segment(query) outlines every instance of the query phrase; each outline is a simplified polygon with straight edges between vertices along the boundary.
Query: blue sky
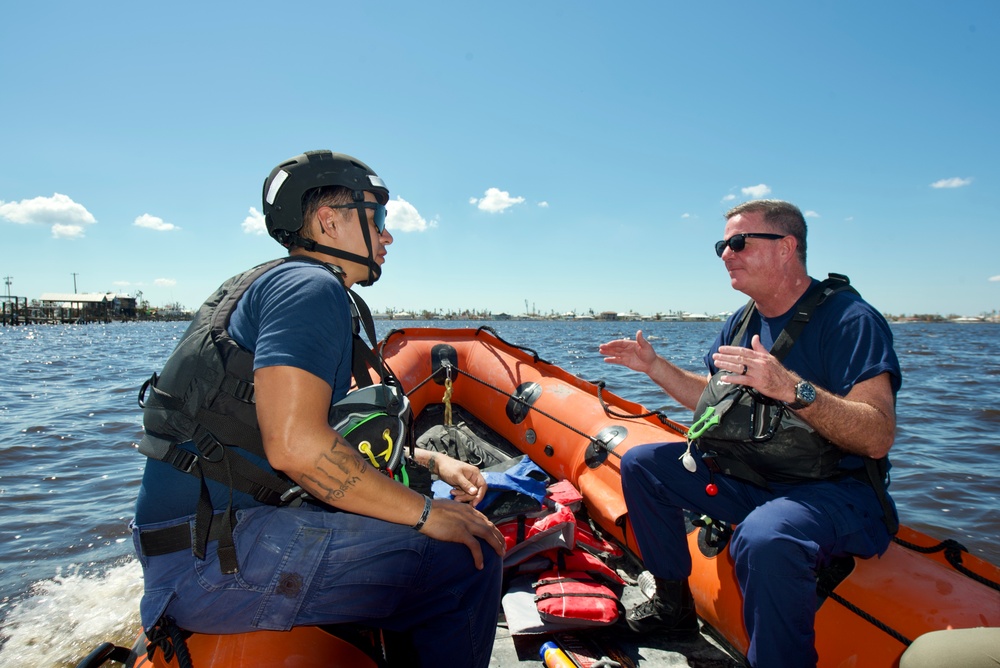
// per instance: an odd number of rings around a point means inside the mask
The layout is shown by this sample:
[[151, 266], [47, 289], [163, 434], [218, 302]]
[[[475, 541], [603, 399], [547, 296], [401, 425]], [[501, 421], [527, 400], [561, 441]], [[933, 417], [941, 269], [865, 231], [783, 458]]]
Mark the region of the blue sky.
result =
[[790, 200], [809, 213], [809, 273], [845, 272], [868, 300], [885, 312], [975, 315], [1000, 309], [1000, 134], [997, 121], [1000, 91], [1000, 2], [583, 2], [579, 1], [194, 3], [182, 2], [20, 2], [5, 7], [0, 37], [0, 279], [10, 279], [9, 293], [34, 298], [49, 292], [141, 292], [152, 303], [196, 307], [224, 278], [283, 252], [261, 229], [261, 182], [276, 163], [306, 150], [325, 148], [362, 158], [384, 178], [391, 191], [390, 227], [395, 237], [381, 281], [361, 293], [373, 309], [489, 310], [495, 313], [612, 311], [717, 313], [742, 305], [711, 246], [722, 234], [724, 210], [758, 194]]

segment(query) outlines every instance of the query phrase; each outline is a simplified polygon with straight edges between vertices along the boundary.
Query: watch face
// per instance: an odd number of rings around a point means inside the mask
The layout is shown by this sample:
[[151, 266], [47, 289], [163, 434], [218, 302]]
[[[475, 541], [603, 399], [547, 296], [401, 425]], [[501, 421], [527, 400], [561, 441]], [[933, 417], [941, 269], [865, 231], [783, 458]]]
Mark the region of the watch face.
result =
[[810, 404], [815, 400], [816, 396], [815, 388], [810, 384], [806, 382], [801, 382], [796, 387], [796, 397], [797, 401], [806, 405]]

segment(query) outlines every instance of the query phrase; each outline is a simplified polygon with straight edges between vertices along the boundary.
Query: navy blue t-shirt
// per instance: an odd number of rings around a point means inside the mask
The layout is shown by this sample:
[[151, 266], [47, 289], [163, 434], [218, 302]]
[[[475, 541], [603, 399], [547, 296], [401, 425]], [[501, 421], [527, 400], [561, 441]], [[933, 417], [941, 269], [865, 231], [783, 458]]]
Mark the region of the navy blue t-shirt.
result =
[[[347, 394], [351, 384], [352, 326], [348, 294], [339, 280], [325, 267], [305, 262], [287, 262], [272, 269], [256, 280], [240, 300], [231, 318], [229, 330], [232, 337], [242, 346], [254, 353], [254, 369], [273, 366], [290, 366], [304, 370], [326, 381], [332, 388], [332, 401], [336, 402]], [[200, 489], [199, 479], [178, 471], [168, 464], [148, 459], [136, 506], [136, 523], [140, 525], [186, 517], [195, 512]], [[217, 511], [226, 508], [229, 492], [225, 486], [209, 480], [213, 504]], [[234, 509], [261, 505], [248, 495], [233, 492]], [[247, 455], [252, 460], [271, 470], [266, 461]], [[183, 446], [194, 451], [192, 443]]]
[[[839, 396], [844, 396], [858, 383], [889, 372], [893, 394], [897, 393], [901, 385], [901, 368], [893, 347], [892, 332], [884, 317], [859, 296], [847, 290], [831, 295], [825, 303], [815, 309], [810, 319], [781, 363], [804, 379]], [[774, 318], [762, 317], [758, 311], [753, 314], [742, 341], [734, 344], [749, 348], [753, 334], [759, 334], [763, 346], [770, 349], [796, 311], [794, 307], [787, 312]], [[711, 375], [719, 371], [711, 357], [721, 345], [729, 345], [746, 305], [729, 318], [704, 359]], [[852, 469], [861, 465], [861, 459], [848, 455], [841, 464], [843, 468]]]

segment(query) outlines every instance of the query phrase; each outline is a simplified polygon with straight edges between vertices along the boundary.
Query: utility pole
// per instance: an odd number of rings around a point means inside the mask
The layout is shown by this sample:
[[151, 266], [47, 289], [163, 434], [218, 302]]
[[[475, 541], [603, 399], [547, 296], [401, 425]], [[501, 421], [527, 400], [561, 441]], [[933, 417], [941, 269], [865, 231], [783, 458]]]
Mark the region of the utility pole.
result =
[[74, 294], [77, 294], [77, 287], [76, 278], [79, 274], [75, 272], [72, 273], [74, 285]]
[[5, 276], [4, 279], [7, 289], [7, 293], [8, 301], [11, 296], [10, 287], [12, 283], [12, 277], [8, 276]]

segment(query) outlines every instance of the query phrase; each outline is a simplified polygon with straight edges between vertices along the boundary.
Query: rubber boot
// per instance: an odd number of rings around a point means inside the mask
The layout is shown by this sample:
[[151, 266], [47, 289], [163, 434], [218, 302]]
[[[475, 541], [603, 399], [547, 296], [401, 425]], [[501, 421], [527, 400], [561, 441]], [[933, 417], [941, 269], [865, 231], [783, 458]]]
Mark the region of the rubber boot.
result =
[[656, 591], [652, 598], [634, 607], [626, 613], [626, 619], [629, 626], [635, 632], [645, 634], [653, 634], [675, 640], [695, 639], [699, 634], [699, 627], [693, 597], [687, 580], [665, 580], [655, 577]]

